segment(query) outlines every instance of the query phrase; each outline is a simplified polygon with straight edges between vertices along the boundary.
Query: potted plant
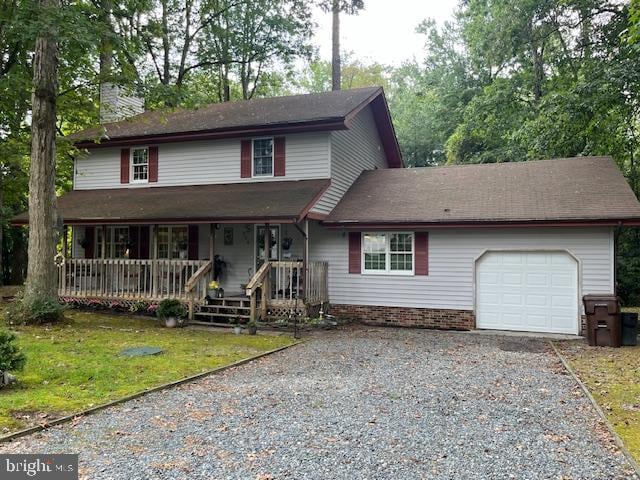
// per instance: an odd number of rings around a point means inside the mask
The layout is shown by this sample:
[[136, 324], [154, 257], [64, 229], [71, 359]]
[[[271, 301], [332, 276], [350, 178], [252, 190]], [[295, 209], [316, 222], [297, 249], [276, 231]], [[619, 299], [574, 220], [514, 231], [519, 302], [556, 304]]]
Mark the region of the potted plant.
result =
[[160, 302], [155, 314], [162, 320], [164, 321], [166, 327], [171, 328], [178, 326], [183, 326], [187, 312], [185, 307], [179, 300], [173, 299], [165, 299]]
[[257, 325], [256, 321], [252, 320], [248, 322], [247, 326], [249, 335], [256, 335], [257, 333]]
[[234, 334], [239, 335], [241, 334], [242, 328], [239, 322], [239, 319], [235, 318], [233, 322], [233, 328]]
[[221, 287], [218, 281], [214, 280], [213, 280], [208, 283], [207, 300], [213, 299], [216, 298], [223, 298], [224, 296], [224, 291]]

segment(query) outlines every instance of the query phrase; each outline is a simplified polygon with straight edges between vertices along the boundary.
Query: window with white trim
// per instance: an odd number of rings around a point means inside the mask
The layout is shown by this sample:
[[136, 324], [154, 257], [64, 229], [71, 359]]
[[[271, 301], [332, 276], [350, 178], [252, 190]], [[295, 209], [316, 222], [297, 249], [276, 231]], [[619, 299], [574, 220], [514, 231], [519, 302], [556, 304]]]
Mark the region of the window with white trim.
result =
[[273, 138], [262, 138], [260, 139], [254, 139], [252, 143], [253, 147], [252, 163], [253, 167], [253, 176], [272, 176], [273, 174], [274, 155]]
[[149, 153], [148, 148], [136, 148], [131, 150], [131, 177], [133, 182], [148, 182], [149, 164]]
[[157, 234], [157, 258], [162, 259], [188, 259], [188, 226], [159, 226]]
[[362, 257], [363, 273], [414, 274], [414, 237], [413, 233], [407, 232], [371, 232], [373, 233], [362, 233]]

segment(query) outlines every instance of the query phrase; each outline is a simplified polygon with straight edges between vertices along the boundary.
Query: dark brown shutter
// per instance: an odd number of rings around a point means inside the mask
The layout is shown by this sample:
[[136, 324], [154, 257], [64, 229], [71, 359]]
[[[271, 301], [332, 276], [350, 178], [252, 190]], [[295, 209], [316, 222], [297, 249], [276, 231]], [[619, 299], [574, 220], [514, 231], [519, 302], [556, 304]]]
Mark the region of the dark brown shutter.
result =
[[129, 236], [128, 240], [129, 250], [129, 259], [136, 259], [140, 258], [139, 255], [139, 226], [129, 226]]
[[139, 234], [139, 248], [138, 250], [140, 259], [150, 259], [150, 226], [141, 226]]
[[148, 182], [158, 182], [158, 146], [154, 146], [149, 148], [148, 152], [149, 156], [149, 166], [148, 164], [149, 171]]
[[126, 148], [121, 149], [120, 170], [121, 168], [120, 176], [120, 180], [123, 185], [129, 183], [130, 161], [130, 149]]
[[285, 137], [276, 137], [274, 140], [274, 176], [285, 176]]
[[95, 226], [86, 226], [85, 228], [84, 241], [86, 246], [84, 249], [84, 257], [88, 259], [94, 259], [95, 237]]
[[414, 240], [415, 248], [415, 275], [428, 275], [428, 232], [416, 232]]
[[361, 232], [349, 232], [349, 255], [348, 253], [349, 273], [351, 274], [357, 274], [361, 273]]
[[197, 260], [199, 255], [198, 248], [199, 238], [199, 230], [198, 225], [189, 225], [188, 230], [188, 256], [190, 260]]
[[250, 140], [241, 140], [241, 178], [251, 178], [252, 168], [251, 163], [252, 141]]

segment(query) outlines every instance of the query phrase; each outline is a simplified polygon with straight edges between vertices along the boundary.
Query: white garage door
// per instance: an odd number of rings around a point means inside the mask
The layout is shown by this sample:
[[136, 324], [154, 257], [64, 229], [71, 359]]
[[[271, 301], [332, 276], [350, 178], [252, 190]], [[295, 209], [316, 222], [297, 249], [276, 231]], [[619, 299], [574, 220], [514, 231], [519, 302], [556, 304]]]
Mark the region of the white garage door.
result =
[[578, 269], [576, 260], [565, 252], [488, 252], [479, 259], [476, 266], [476, 328], [540, 332], [578, 334]]

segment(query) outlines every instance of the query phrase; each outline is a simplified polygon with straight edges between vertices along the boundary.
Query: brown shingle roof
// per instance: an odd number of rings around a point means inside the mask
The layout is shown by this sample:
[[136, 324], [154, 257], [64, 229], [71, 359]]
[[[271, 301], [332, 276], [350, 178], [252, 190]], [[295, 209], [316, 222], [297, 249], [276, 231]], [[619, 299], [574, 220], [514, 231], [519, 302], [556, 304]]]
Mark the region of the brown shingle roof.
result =
[[322, 93], [255, 99], [256, 100], [219, 103], [192, 110], [180, 109], [170, 111], [162, 110], [146, 112], [123, 121], [108, 124], [76, 133], [69, 136], [73, 141], [91, 140], [98, 138], [114, 140], [118, 139], [194, 132], [234, 130], [239, 128], [288, 126], [298, 124], [309, 124], [344, 120], [350, 113], [383, 92], [380, 87], [362, 88]]
[[[253, 183], [175, 187], [154, 187], [90, 190], [74, 190], [63, 195], [58, 201], [58, 211], [66, 224], [101, 223], [211, 222], [236, 220], [257, 221], [277, 220], [285, 222], [301, 219], [330, 184], [328, 180], [304, 180], [300, 181], [277, 181]], [[26, 212], [12, 219], [13, 224], [25, 224], [29, 220]]]
[[429, 223], [433, 224], [525, 222], [640, 219], [640, 204], [615, 163], [610, 157], [583, 157], [577, 158], [525, 162], [366, 171], [361, 175], [327, 219], [327, 223], [348, 224]]

